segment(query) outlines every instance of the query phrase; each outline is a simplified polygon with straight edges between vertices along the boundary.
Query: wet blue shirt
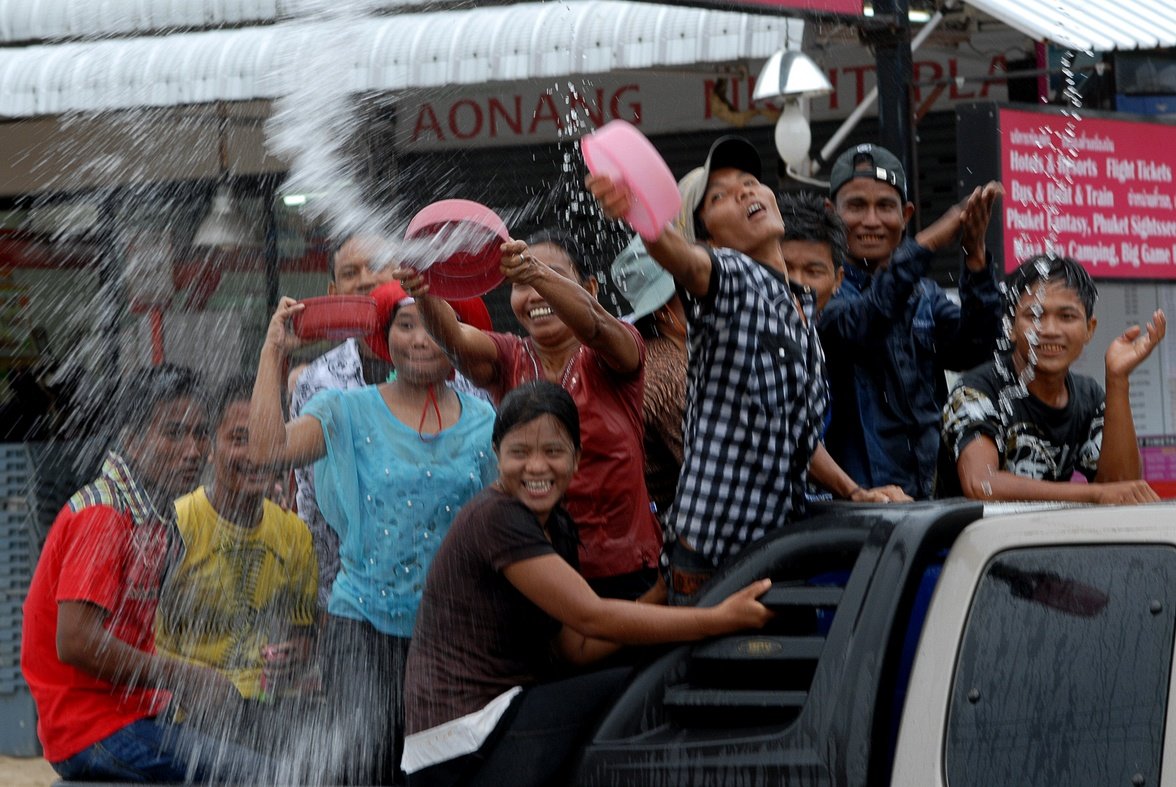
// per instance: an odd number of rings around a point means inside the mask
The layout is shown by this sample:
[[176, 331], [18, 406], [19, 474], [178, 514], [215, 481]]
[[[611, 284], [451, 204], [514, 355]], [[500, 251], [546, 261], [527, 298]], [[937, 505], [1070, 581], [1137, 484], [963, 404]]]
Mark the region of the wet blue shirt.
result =
[[831, 418], [825, 437], [826, 448], [839, 465], [862, 487], [896, 484], [917, 499], [930, 497], [934, 490], [941, 416], [947, 393], [943, 369], [968, 370], [991, 359], [1000, 326], [1001, 297], [990, 264], [975, 274], [964, 267], [959, 284], [960, 304], [954, 303], [937, 283], [923, 276], [934, 254], [908, 237], [895, 252], [889, 266], [871, 275], [857, 266], [846, 265], [843, 284], [820, 316], [818, 328], [825, 352], [831, 392]]
[[340, 535], [340, 570], [335, 580], [328, 606], [330, 614], [368, 622], [383, 634], [411, 638], [426, 573], [458, 509], [497, 477], [497, 464], [490, 445], [494, 411], [487, 402], [458, 392], [462, 413], [457, 423], [434, 437], [421, 438], [416, 430], [393, 417], [376, 385], [343, 391], [326, 389], [313, 397], [302, 411], [321, 422], [328, 453], [314, 465], [318, 506], [326, 521]]

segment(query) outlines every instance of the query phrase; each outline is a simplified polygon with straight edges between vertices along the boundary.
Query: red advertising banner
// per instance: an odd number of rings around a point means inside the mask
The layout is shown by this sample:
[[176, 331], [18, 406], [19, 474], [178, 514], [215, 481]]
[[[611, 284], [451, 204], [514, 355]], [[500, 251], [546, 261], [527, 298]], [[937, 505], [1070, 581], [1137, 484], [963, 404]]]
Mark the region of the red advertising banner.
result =
[[1049, 114], [1001, 108], [999, 112], [1001, 180], [1006, 190], [1003, 214], [1004, 260], [1007, 271], [1034, 254], [1052, 252], [1078, 259], [1094, 277], [1176, 279], [1176, 126], [1141, 122]]

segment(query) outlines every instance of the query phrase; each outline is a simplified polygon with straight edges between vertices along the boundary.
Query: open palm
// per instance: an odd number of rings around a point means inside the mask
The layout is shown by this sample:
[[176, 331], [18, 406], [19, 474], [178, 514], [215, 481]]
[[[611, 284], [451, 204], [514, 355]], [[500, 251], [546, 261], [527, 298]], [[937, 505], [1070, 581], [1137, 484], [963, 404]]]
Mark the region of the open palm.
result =
[[1107, 376], [1128, 376], [1144, 361], [1163, 338], [1166, 332], [1166, 318], [1162, 310], [1158, 309], [1152, 314], [1152, 320], [1146, 325], [1146, 331], [1137, 325], [1130, 328], [1114, 340], [1108, 348], [1105, 359]]

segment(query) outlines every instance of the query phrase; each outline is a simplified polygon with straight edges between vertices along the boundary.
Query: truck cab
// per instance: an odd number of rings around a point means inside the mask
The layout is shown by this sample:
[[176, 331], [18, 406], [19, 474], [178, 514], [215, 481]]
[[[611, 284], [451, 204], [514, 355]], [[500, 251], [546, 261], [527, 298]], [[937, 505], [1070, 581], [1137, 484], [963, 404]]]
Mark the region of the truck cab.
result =
[[574, 782], [583, 785], [1021, 785], [1175, 784], [1172, 735], [1165, 724], [1176, 619], [1176, 506], [1081, 508], [1050, 506], [992, 506], [956, 501], [893, 506], [830, 506], [811, 519], [783, 528], [754, 545], [706, 587], [698, 603], [710, 605], [758, 577], [771, 577], [773, 586], [763, 599], [777, 614], [764, 630], [669, 649], [641, 669], [603, 719], [583, 753]]

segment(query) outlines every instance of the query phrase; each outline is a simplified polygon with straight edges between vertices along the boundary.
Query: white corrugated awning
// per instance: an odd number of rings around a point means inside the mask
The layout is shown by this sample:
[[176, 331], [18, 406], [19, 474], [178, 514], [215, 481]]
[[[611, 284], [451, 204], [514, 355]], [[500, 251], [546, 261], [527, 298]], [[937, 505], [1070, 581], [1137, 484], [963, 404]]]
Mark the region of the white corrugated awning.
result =
[[273, 19], [278, 15], [279, 0], [223, 0], [217, 4], [201, 0], [27, 0], [0, 0], [0, 42], [40, 41], [67, 38], [100, 37], [140, 34], [147, 32], [251, 23]]
[[334, 50], [349, 63], [347, 89], [354, 92], [384, 91], [601, 73], [613, 70], [690, 66], [762, 58], [783, 47], [799, 48], [804, 23], [797, 19], [608, 0], [573, 0], [318, 22], [294, 22], [234, 29], [0, 49], [0, 117], [16, 118], [104, 110], [274, 98], [289, 93], [313, 64], [302, 54], [343, 41]]
[[1141, 49], [1176, 46], [1176, 4], [1169, 0], [967, 0], [968, 4], [997, 18], [1036, 40], [1053, 42], [1068, 48], [1084, 51], [1103, 51]]
[[[0, 0], [0, 43], [21, 42], [48, 42], [65, 39], [91, 39], [259, 24], [301, 16], [323, 4], [323, 0]], [[427, 5], [432, 10], [455, 4], [461, 0], [365, 0], [364, 7], [383, 12], [402, 10]]]

